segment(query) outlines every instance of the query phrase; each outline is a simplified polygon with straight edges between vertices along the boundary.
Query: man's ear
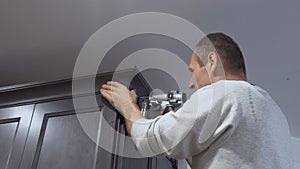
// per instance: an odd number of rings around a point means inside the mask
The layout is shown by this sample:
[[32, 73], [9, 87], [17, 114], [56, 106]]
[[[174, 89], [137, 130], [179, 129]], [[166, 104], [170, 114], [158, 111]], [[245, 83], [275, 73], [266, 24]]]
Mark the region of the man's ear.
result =
[[207, 65], [209, 69], [212, 74], [216, 73], [218, 64], [219, 64], [218, 55], [214, 52], [209, 52], [208, 56], [208, 60], [207, 64], [208, 63]]

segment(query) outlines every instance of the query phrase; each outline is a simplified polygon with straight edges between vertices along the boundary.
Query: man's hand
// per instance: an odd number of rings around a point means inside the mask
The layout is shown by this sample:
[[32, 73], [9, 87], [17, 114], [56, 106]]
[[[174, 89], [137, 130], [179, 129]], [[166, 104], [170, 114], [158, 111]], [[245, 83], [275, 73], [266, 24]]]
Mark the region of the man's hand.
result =
[[134, 90], [130, 91], [129, 92], [128, 88], [121, 84], [117, 82], [110, 81], [105, 84], [103, 84], [101, 89], [100, 90], [101, 93], [111, 104], [113, 106], [124, 116], [126, 122], [126, 126], [129, 134], [131, 131], [131, 127], [134, 122], [139, 119], [143, 118], [143, 117], [137, 104], [136, 105], [137, 96]]
[[[102, 89], [100, 89], [101, 94], [120, 112], [123, 113], [128, 109], [132, 109], [136, 107], [136, 101], [137, 97], [135, 92], [134, 90], [130, 91], [123, 85], [117, 82], [110, 81], [105, 84], [102, 85]], [[123, 115], [126, 116], [126, 114]]]

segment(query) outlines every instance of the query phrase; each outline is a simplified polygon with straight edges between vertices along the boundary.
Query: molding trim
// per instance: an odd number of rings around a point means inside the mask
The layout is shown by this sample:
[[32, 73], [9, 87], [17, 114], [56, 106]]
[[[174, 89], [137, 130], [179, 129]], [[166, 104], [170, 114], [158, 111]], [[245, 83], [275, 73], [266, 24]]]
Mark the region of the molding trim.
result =
[[95, 80], [95, 91], [92, 93], [83, 93], [75, 95], [72, 95], [72, 78], [46, 82], [38, 82], [30, 83], [15, 85], [4, 87], [0, 87], [0, 108], [4, 108], [9, 107], [24, 105], [40, 103], [44, 102], [55, 101], [65, 99], [69, 99], [73, 97], [79, 97], [88, 96], [96, 94], [96, 95], [100, 95], [100, 92], [98, 91], [102, 84], [109, 80], [111, 80], [113, 75], [117, 73], [121, 77], [130, 77], [136, 74], [135, 78], [138, 78], [140, 83], [146, 88], [147, 92], [151, 92], [151, 88], [142, 75], [136, 68], [130, 68], [132, 69], [127, 69], [116, 72], [108, 72], [97, 74], [96, 78], [91, 76], [85, 77], [81, 77], [74, 80], [78, 82], [83, 85], [88, 84], [91, 80]]

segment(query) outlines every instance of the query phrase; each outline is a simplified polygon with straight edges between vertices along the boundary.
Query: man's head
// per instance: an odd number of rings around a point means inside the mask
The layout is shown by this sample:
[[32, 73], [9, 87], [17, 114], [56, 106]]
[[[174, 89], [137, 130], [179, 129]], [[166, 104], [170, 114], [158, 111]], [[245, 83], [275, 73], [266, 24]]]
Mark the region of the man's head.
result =
[[228, 79], [226, 80], [246, 80], [246, 71], [244, 59], [241, 51], [237, 44], [233, 40], [233, 39], [223, 33], [214, 33], [206, 36], [200, 40], [195, 49], [190, 61], [189, 68], [193, 76], [189, 86], [191, 88], [199, 89], [200, 88], [220, 80]]

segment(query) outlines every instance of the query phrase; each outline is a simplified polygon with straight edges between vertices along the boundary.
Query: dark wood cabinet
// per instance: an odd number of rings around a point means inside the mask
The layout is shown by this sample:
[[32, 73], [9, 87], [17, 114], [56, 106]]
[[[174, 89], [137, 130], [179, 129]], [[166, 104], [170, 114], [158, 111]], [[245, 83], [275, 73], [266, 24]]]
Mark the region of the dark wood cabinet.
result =
[[[88, 93], [79, 93], [76, 95], [72, 94], [72, 83], [71, 79], [47, 83], [25, 85], [9, 88], [3, 88], [0, 92], [0, 161], [0, 168], [7, 169], [113, 169], [163, 169], [172, 168], [171, 163], [165, 158], [130, 158], [119, 156], [102, 148], [103, 147], [97, 145], [103, 141], [108, 141], [111, 145], [113, 150], [118, 151], [126, 146], [115, 134], [103, 129], [103, 121], [107, 122], [111, 128], [122, 134], [126, 134], [124, 121], [120, 115], [102, 98], [98, 91], [101, 85], [105, 82], [112, 79], [112, 73], [105, 73], [97, 76], [95, 81], [95, 91]], [[146, 95], [151, 90], [141, 75], [135, 74], [134, 70], [129, 70], [118, 73], [119, 81], [130, 84], [130, 88], [136, 88], [138, 95]], [[88, 105], [77, 113], [74, 105], [74, 99], [82, 99], [87, 97], [96, 97], [97, 105]], [[79, 119], [88, 120], [89, 132], [85, 131]], [[90, 82], [90, 77], [77, 80], [83, 85]], [[132, 79], [129, 83], [127, 79]]]

